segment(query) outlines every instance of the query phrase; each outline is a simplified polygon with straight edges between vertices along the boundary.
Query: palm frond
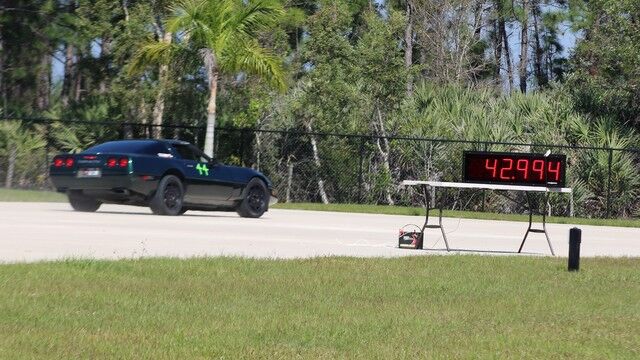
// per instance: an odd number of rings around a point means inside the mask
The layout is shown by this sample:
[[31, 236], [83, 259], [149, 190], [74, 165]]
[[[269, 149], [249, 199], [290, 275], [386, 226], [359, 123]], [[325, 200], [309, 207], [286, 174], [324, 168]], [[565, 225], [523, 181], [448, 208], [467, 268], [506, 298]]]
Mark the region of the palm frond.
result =
[[212, 40], [219, 36], [221, 25], [219, 19], [221, 11], [224, 12], [225, 3], [229, 1], [188, 0], [187, 0], [183, 0], [178, 2], [170, 8], [173, 15], [167, 22], [167, 30], [179, 34], [184, 43], [193, 43], [195, 47], [199, 48], [211, 46]]
[[173, 50], [176, 45], [163, 42], [152, 41], [145, 44], [134, 54], [132, 61], [129, 65], [129, 73], [134, 74], [142, 72], [150, 65], [155, 65], [170, 62]]
[[169, 11], [173, 14], [167, 21], [167, 30], [173, 32], [177, 32], [182, 29], [190, 28], [193, 22], [204, 17], [205, 11], [207, 8], [207, 0], [180, 0], [169, 7]]
[[246, 39], [237, 42], [239, 46], [222, 54], [220, 64], [221, 70], [227, 72], [238, 72], [245, 71], [263, 77], [273, 86], [280, 90], [284, 90], [286, 86], [281, 61], [276, 55], [261, 47], [256, 40]]
[[258, 32], [276, 23], [285, 13], [280, 4], [276, 2], [267, 0], [260, 0], [255, 2], [240, 6], [239, 12], [238, 10], [235, 16], [230, 17], [224, 24], [223, 29], [232, 31], [236, 33], [242, 34], [248, 37], [255, 37]]
[[150, 66], [154, 66], [160, 64], [173, 64], [185, 70], [193, 68], [198, 65], [199, 61], [198, 55], [196, 51], [179, 43], [169, 43], [153, 41], [145, 44], [135, 53], [131, 63], [129, 65], [129, 74], [134, 74], [143, 72]]

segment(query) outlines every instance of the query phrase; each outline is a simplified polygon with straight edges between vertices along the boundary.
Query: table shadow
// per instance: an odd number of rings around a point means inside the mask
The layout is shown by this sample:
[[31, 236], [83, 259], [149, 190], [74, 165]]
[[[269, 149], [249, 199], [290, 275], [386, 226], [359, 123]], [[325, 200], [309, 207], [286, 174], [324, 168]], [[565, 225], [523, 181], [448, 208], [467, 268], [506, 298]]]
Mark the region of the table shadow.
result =
[[443, 252], [445, 253], [450, 252], [477, 253], [495, 254], [522, 255], [536, 255], [551, 256], [551, 254], [544, 253], [530, 252], [523, 251], [519, 253], [518, 251], [497, 250], [475, 249], [466, 249], [450, 248], [449, 252], [446, 248], [426, 248], [422, 249], [426, 251]]

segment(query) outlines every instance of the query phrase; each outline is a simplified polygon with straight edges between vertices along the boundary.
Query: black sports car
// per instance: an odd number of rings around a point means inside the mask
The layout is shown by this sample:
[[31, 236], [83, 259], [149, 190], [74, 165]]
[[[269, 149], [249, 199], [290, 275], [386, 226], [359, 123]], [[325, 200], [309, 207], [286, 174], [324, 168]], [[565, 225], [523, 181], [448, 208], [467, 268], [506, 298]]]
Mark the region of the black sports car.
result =
[[153, 213], [161, 215], [179, 215], [189, 210], [236, 211], [242, 217], [258, 218], [268, 211], [269, 204], [277, 201], [272, 191], [272, 184], [263, 174], [253, 169], [224, 165], [210, 158], [190, 143], [176, 140], [124, 140], [103, 143], [92, 147], [78, 154], [63, 154], [55, 156], [50, 167], [50, 177], [57, 190], [67, 194], [71, 205], [76, 211], [95, 212], [103, 202], [150, 207]]

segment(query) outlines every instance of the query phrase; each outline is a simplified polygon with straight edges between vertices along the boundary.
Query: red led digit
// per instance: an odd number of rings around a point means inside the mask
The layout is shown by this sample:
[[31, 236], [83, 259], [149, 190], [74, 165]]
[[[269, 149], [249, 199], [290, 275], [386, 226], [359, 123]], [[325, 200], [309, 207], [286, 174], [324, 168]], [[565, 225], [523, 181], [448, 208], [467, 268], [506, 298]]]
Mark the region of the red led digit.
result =
[[533, 172], [537, 172], [539, 175], [539, 180], [543, 180], [544, 178], [544, 161], [542, 160], [534, 160], [533, 163], [532, 170]]
[[[560, 170], [561, 164], [560, 166], [560, 161], [549, 161], [547, 170], [548, 174], [554, 174], [553, 177], [553, 181], [558, 182], [560, 179]], [[557, 166], [553, 167], [554, 163]]]
[[[491, 177], [494, 178], [496, 177], [497, 171], [497, 164], [498, 160], [496, 159], [492, 159], [487, 158], [485, 161], [485, 169], [493, 171]], [[492, 162], [492, 165], [489, 164], [491, 159]]]
[[521, 171], [523, 175], [523, 179], [527, 181], [529, 173], [528, 175], [529, 160], [527, 159], [520, 159], [517, 161], [516, 168], [517, 170]]
[[511, 171], [513, 168], [513, 159], [507, 158], [503, 158], [502, 161], [503, 165], [505, 162], [509, 164], [507, 166], [503, 166], [501, 170], [500, 171], [500, 179], [507, 180], [513, 180], [514, 178], [515, 177], [510, 177], [506, 175], [505, 176], [505, 172]]

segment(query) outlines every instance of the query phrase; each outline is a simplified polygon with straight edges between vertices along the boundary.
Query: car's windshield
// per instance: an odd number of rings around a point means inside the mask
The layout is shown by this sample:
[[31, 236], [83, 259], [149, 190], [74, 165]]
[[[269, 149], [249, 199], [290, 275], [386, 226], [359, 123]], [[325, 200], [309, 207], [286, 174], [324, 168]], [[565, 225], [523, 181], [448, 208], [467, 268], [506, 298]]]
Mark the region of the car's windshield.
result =
[[140, 140], [127, 140], [123, 141], [116, 141], [108, 142], [91, 147], [81, 153], [125, 153], [154, 155], [160, 153], [165, 153], [169, 151], [166, 146], [161, 142], [149, 140], [150, 141]]

